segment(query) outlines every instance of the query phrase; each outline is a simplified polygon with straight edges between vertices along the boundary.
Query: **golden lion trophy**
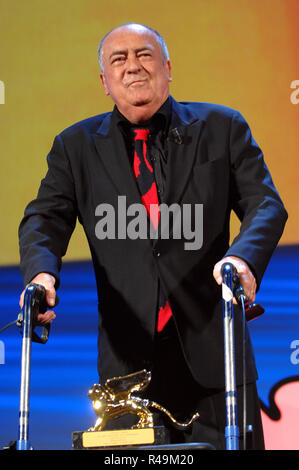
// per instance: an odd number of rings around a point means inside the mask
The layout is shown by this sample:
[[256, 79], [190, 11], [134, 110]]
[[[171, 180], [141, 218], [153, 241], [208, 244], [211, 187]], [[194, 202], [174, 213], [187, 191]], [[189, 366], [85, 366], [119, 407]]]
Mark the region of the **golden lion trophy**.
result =
[[[92, 402], [94, 410], [97, 416], [94, 426], [82, 433], [77, 432], [73, 433], [73, 440], [78, 444], [79, 439], [79, 448], [100, 448], [130, 446], [149, 444], [162, 444], [164, 438], [163, 431], [163, 427], [154, 428], [154, 421], [153, 414], [149, 408], [153, 408], [166, 415], [174, 426], [179, 429], [185, 429], [199, 418], [199, 413], [194, 414], [190, 420], [185, 423], [180, 423], [172, 416], [170, 412], [156, 402], [141, 398], [133, 394], [146, 388], [151, 379], [151, 372], [146, 370], [142, 370], [125, 376], [111, 378], [106, 381], [104, 385], [98, 384], [94, 384], [89, 390], [88, 395]], [[134, 415], [139, 419], [137, 423], [126, 429], [122, 429], [106, 430], [107, 424], [118, 417], [129, 414]]]

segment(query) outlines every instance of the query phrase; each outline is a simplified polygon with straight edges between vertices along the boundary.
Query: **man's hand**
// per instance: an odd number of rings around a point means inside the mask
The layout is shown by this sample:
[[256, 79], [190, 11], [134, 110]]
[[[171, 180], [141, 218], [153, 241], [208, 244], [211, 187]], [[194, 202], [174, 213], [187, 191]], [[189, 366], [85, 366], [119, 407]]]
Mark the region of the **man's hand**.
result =
[[[254, 303], [256, 292], [256, 287], [257, 287], [255, 278], [250, 269], [247, 263], [243, 260], [237, 257], [233, 256], [227, 256], [219, 261], [214, 267], [213, 275], [217, 283], [220, 285], [222, 284], [221, 268], [224, 263], [230, 263], [235, 266], [240, 278], [240, 282], [248, 298], [250, 303]], [[236, 303], [235, 297], [233, 301], [235, 305]]]
[[[55, 278], [51, 275], [47, 273], [40, 273], [31, 280], [32, 284], [33, 283], [39, 284], [45, 287], [46, 293], [46, 302], [49, 307], [53, 307], [55, 304], [56, 295], [56, 291], [54, 287], [56, 282]], [[37, 320], [40, 325], [50, 324], [56, 318], [55, 311], [49, 310], [42, 314], [40, 312], [37, 316]], [[21, 309], [23, 306], [24, 297], [25, 289], [24, 289], [20, 297], [19, 303]]]

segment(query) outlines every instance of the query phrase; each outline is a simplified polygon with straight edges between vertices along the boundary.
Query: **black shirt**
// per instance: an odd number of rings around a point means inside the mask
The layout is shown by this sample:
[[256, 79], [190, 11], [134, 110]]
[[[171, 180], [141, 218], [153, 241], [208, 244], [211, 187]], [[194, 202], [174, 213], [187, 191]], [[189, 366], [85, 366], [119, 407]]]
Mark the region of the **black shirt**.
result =
[[116, 123], [124, 136], [127, 149], [127, 153], [132, 167], [133, 166], [134, 144], [134, 135], [133, 130], [137, 128], [150, 128], [150, 133], [148, 139], [148, 151], [154, 171], [158, 194], [159, 202], [163, 202], [163, 197], [165, 189], [167, 158], [166, 138], [168, 134], [171, 117], [171, 102], [169, 98], [167, 99], [157, 112], [147, 121], [142, 122], [142, 124], [136, 125], [127, 120], [119, 111], [115, 105], [114, 110]]

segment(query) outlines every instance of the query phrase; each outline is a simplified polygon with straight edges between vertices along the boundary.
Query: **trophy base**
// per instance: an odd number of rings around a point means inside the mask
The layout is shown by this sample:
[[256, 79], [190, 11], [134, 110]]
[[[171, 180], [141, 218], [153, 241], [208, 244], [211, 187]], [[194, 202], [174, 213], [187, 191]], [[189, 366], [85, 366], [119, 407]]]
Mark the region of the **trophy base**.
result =
[[157, 427], [137, 429], [109, 430], [105, 431], [76, 431], [72, 433], [72, 437], [73, 449], [87, 450], [92, 449], [96, 450], [114, 448], [124, 448], [127, 446], [137, 446], [147, 444], [159, 445], [164, 444], [168, 441], [168, 430], [162, 426], [157, 426]]

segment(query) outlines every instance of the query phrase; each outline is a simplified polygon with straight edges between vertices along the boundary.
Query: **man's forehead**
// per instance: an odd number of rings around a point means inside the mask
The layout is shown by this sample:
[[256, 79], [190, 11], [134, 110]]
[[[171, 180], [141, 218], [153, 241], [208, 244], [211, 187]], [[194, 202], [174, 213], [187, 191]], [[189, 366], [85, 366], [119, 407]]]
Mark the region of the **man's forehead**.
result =
[[156, 37], [154, 33], [141, 25], [131, 25], [127, 26], [121, 26], [112, 31], [106, 38], [103, 43], [103, 51], [112, 49], [115, 47], [120, 48], [136, 44], [136, 50], [143, 43], [144, 47], [147, 43], [147, 45], [152, 47], [158, 46], [158, 42]]

